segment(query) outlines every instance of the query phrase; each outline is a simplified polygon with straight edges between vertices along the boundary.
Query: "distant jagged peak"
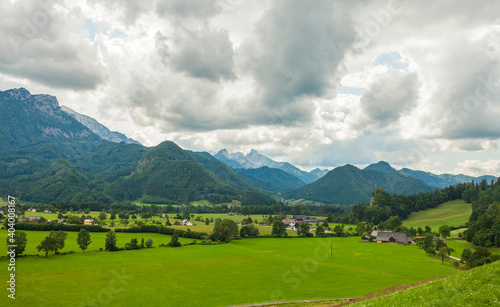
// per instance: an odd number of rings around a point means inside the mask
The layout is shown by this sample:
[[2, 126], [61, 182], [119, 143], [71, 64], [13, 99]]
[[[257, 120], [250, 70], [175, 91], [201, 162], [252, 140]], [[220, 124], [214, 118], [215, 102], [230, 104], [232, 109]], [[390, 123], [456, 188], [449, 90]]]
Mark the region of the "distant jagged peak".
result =
[[12, 89], [10, 89], [3, 92], [1, 93], [9, 95], [14, 98], [14, 97], [17, 98], [25, 99], [30, 96], [31, 96], [31, 93], [26, 89], [22, 87], [18, 88]]
[[20, 88], [10, 89], [0, 93], [8, 97], [13, 100], [17, 100], [33, 104], [37, 108], [45, 111], [48, 109], [54, 109], [59, 107], [59, 103], [56, 97], [51, 95], [42, 94], [38, 94], [32, 95], [30, 91], [22, 87]]
[[50, 108], [55, 108], [59, 107], [59, 103], [56, 97], [51, 95], [41, 94], [36, 94], [38, 95], [33, 95], [33, 97], [41, 106], [52, 107]]
[[247, 157], [250, 157], [260, 155], [258, 151], [254, 149], [250, 149], [252, 150], [247, 154]]

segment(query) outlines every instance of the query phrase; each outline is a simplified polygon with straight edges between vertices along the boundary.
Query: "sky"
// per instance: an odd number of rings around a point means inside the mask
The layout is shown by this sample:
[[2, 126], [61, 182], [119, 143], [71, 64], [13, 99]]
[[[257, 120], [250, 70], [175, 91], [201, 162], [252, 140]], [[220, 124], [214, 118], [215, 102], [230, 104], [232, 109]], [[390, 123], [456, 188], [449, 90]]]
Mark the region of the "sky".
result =
[[500, 5], [495, 1], [445, 0], [441, 1], [377, 0], [345, 1], [327, 0], [106, 0], [0, 0], [0, 90], [24, 87], [32, 93], [42, 93], [56, 96], [61, 104], [94, 118], [112, 130], [119, 131], [149, 147], [168, 139], [189, 150], [215, 152], [225, 148], [230, 152], [256, 150], [275, 160], [290, 162], [304, 169], [331, 168], [347, 164], [362, 166], [383, 160], [398, 168], [404, 167], [437, 173], [500, 176]]

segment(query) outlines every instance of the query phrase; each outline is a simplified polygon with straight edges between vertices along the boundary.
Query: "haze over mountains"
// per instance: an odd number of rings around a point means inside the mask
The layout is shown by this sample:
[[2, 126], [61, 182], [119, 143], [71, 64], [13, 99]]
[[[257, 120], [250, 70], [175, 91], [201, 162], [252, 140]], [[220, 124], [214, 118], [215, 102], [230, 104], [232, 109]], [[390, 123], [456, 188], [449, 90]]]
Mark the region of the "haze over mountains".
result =
[[287, 162], [277, 162], [259, 153], [253, 149], [246, 155], [241, 152], [236, 152], [231, 154], [230, 155], [226, 149], [221, 149], [218, 153], [214, 155], [215, 158], [233, 168], [238, 169], [238, 168], [245, 169], [257, 169], [266, 166], [270, 168], [280, 169], [294, 176], [307, 184], [315, 181], [325, 175], [329, 171], [326, 169], [322, 170], [318, 168], [310, 172], [306, 172]]
[[184, 150], [172, 142], [167, 141], [151, 148], [145, 147], [119, 133], [114, 133], [91, 118], [60, 107], [56, 98], [49, 95], [33, 95], [24, 88], [0, 92], [0, 195], [14, 194], [22, 200], [37, 202], [68, 201], [97, 201], [106, 203], [141, 200], [159, 203], [184, 203], [203, 199], [218, 203], [240, 200], [244, 204], [276, 204], [279, 197], [310, 200], [330, 204], [350, 205], [369, 201], [370, 192], [376, 187], [385, 188], [389, 193], [408, 194], [429, 191], [449, 185], [472, 180], [492, 180], [494, 176], [484, 176], [477, 178], [461, 175], [439, 175], [407, 169], [396, 170], [385, 162], [374, 163], [362, 170], [352, 165], [338, 167], [331, 171], [317, 169], [306, 173], [288, 162], [277, 162], [253, 150], [249, 154], [237, 153], [229, 154], [225, 149], [213, 156], [208, 153]]

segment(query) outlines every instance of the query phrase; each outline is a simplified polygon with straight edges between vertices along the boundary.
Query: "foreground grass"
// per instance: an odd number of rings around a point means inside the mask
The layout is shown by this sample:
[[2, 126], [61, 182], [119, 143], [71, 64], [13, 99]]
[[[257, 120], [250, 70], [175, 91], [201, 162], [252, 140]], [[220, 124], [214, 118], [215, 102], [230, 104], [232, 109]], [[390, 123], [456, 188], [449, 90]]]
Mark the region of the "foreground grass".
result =
[[[441, 265], [438, 259], [428, 257], [415, 246], [368, 243], [361, 243], [358, 237], [339, 239], [294, 238], [286, 239], [254, 239], [236, 240], [229, 244], [206, 246], [199, 245], [176, 248], [158, 248], [115, 252], [81, 253], [66, 255], [53, 255], [47, 259], [42, 257], [20, 258], [16, 262], [17, 294], [15, 302], [10, 302], [9, 306], [86, 306], [92, 304], [114, 306], [134, 306], [146, 302], [152, 306], [223, 306], [267, 302], [350, 297], [358, 297], [384, 288], [455, 274], [456, 270], [449, 265]], [[2, 296], [0, 304], [7, 303]], [[333, 246], [333, 258], [329, 255]], [[0, 265], [6, 264], [5, 260], [1, 260]]]
[[443, 225], [455, 226], [456, 227], [463, 225], [467, 222], [472, 212], [472, 205], [462, 200], [457, 200], [442, 204], [435, 208], [428, 209], [421, 211], [411, 213], [409, 217], [402, 224], [408, 228], [413, 227], [415, 228], [428, 226], [431, 227], [433, 231], [438, 231], [439, 227]]
[[353, 306], [500, 306], [500, 262], [496, 262], [446, 278], [403, 291], [373, 299], [360, 302]]

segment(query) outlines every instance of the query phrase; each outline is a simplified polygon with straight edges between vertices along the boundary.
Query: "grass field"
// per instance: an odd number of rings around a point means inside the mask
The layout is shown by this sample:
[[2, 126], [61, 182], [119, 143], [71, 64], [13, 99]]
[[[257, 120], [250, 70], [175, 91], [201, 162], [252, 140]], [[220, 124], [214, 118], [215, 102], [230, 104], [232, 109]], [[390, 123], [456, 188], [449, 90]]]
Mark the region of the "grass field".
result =
[[[146, 239], [150, 237], [154, 240], [153, 245], [157, 247], [162, 243], [167, 244], [171, 241], [171, 236], [154, 233], [117, 233], [117, 246], [122, 247], [133, 238], [137, 238], [140, 244], [142, 238]], [[40, 243], [50, 232], [48, 231], [27, 231], [23, 230], [27, 235], [28, 243], [24, 254], [31, 255], [39, 254], [45, 256], [44, 252], [38, 252], [36, 248]], [[98, 250], [105, 247], [105, 240], [106, 232], [92, 232], [91, 237], [92, 243], [88, 246], [88, 251]], [[68, 234], [65, 243], [65, 247], [59, 252], [70, 252], [68, 251], [82, 252], [81, 251], [76, 242], [78, 232], [67, 232]], [[7, 232], [3, 229], [0, 233], [0, 238], [1, 246], [4, 246], [6, 240]], [[184, 243], [191, 243], [194, 239], [179, 238], [179, 242]]]
[[438, 231], [439, 227], [443, 225], [455, 226], [455, 227], [463, 225], [467, 222], [472, 212], [472, 208], [470, 203], [466, 203], [460, 199], [442, 204], [435, 208], [414, 212], [403, 222], [403, 225], [407, 227], [415, 227], [413, 228], [430, 226], [434, 231]]
[[[199, 245], [176, 248], [159, 248], [114, 252], [81, 253], [66, 255], [52, 255], [47, 259], [40, 257], [18, 259], [16, 264], [17, 294], [15, 302], [9, 302], [9, 306], [86, 306], [90, 305], [131, 306], [147, 303], [152, 306], [223, 306], [273, 301], [352, 297], [357, 297], [387, 287], [455, 274], [456, 270], [447, 264], [441, 265], [439, 259], [427, 257], [423, 251], [414, 246], [368, 243], [361, 243], [358, 236], [341, 239], [337, 238], [321, 239], [314, 238], [268, 239], [254, 239], [236, 240], [229, 244], [206, 246]], [[333, 247], [333, 257], [330, 258], [330, 243]], [[0, 305], [7, 300], [5, 296], [0, 299]], [[6, 265], [6, 260], [1, 260], [0, 265]]]
[[493, 263], [439, 280], [406, 290], [385, 296], [360, 302], [352, 306], [500, 306], [500, 262]]

